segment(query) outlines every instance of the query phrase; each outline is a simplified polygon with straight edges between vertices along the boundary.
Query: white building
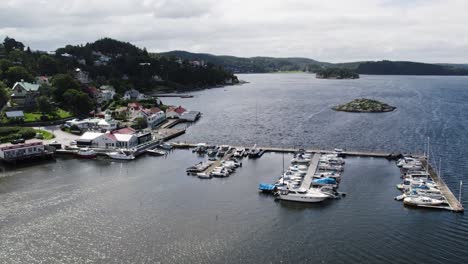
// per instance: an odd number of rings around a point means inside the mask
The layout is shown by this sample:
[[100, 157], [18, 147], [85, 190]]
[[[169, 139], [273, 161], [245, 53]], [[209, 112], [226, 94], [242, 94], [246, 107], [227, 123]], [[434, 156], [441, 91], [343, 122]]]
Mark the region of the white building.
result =
[[150, 115], [146, 117], [146, 118], [148, 125], [149, 128], [154, 128], [158, 125], [166, 120], [166, 116], [164, 112], [162, 111], [158, 111], [160, 112], [153, 113]]
[[121, 134], [109, 132], [104, 133], [94, 132], [85, 132], [77, 141], [77, 146], [79, 147], [102, 148], [102, 149], [125, 148], [132, 148], [138, 146], [138, 136], [131, 134]]
[[94, 127], [96, 127], [98, 124], [102, 119], [98, 118], [88, 118], [86, 119], [74, 119], [67, 121], [66, 121], [65, 125], [69, 127], [75, 126], [79, 128], [80, 129], [86, 129]]
[[112, 119], [111, 115], [109, 114], [105, 114], [105, 118], [100, 120], [97, 125], [102, 129], [106, 130], [107, 131], [111, 131], [117, 129], [118, 123], [116, 120]]
[[174, 118], [172, 119], [180, 118], [181, 115], [187, 110], [180, 106], [178, 107], [171, 107], [167, 109], [166, 114], [166, 118]]
[[124, 100], [136, 100], [140, 101], [141, 100], [145, 100], [150, 99], [150, 97], [145, 95], [146, 94], [141, 93], [137, 90], [136, 89], [132, 89], [127, 91], [126, 91], [123, 97]]
[[200, 117], [201, 113], [198, 111], [186, 111], [182, 113], [179, 118], [190, 122], [194, 122], [195, 121]]

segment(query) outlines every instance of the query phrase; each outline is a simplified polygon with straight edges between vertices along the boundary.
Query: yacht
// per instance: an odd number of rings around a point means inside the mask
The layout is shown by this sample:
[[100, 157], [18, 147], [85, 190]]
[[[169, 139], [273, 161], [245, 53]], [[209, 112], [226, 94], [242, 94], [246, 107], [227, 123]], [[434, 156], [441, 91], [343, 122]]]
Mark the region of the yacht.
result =
[[420, 196], [416, 197], [407, 197], [403, 199], [403, 201], [405, 205], [418, 206], [439, 206], [445, 203], [443, 200], [440, 200], [428, 197]]
[[225, 177], [229, 176], [229, 171], [223, 167], [216, 167], [210, 174], [211, 176], [216, 177]]
[[112, 152], [111, 152], [107, 154], [110, 158], [114, 159], [125, 160], [131, 160], [135, 159], [135, 155], [134, 157], [133, 154], [126, 152], [122, 150], [118, 150], [120, 151]]
[[310, 203], [316, 203], [321, 202], [329, 197], [328, 195], [318, 190], [314, 189], [307, 190], [305, 189], [280, 189], [277, 193], [279, 199], [289, 201], [301, 202]]
[[149, 149], [145, 151], [150, 155], [155, 156], [162, 156], [166, 155], [166, 152], [164, 151], [159, 150], [155, 149]]
[[92, 149], [86, 148], [83, 148], [79, 149], [76, 155], [80, 158], [89, 159], [95, 158], [97, 156], [96, 152]]

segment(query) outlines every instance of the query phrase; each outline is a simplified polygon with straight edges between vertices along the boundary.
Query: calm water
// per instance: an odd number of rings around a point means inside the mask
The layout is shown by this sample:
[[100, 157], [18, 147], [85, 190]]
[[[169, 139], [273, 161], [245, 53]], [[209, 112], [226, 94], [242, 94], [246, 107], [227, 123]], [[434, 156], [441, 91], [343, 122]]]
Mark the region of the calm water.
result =
[[[129, 163], [122, 163], [105, 160], [88, 161], [65, 159], [42, 165], [5, 169], [0, 180], [0, 263], [308, 263], [464, 263], [468, 261], [468, 220], [466, 216], [447, 212], [408, 209], [392, 199], [399, 193], [394, 186], [399, 180], [397, 167], [384, 159], [348, 158], [340, 189], [348, 194], [346, 198], [315, 205], [275, 202], [271, 197], [259, 194], [256, 189], [259, 182], [272, 182], [281, 172], [282, 154], [266, 154], [259, 160], [244, 160], [244, 166], [229, 178], [204, 180], [185, 175], [185, 168], [201, 160], [189, 151], [179, 150], [171, 153], [167, 158], [145, 157]], [[457, 191], [459, 179], [465, 179], [466, 163], [461, 157], [468, 154], [467, 116], [468, 78], [452, 77], [413, 77], [373, 76], [351, 81], [318, 80], [307, 74], [270, 74], [266, 75], [242, 75], [241, 79], [251, 81], [247, 85], [197, 92], [194, 99], [167, 99], [166, 102], [178, 103], [204, 113], [203, 118], [189, 129], [180, 140], [199, 142], [315, 147], [417, 152], [422, 152], [425, 136], [431, 136], [436, 159], [442, 158], [442, 169], [445, 180]], [[397, 111], [384, 114], [353, 114], [332, 112], [329, 107], [356, 97], [373, 97], [398, 107]]]

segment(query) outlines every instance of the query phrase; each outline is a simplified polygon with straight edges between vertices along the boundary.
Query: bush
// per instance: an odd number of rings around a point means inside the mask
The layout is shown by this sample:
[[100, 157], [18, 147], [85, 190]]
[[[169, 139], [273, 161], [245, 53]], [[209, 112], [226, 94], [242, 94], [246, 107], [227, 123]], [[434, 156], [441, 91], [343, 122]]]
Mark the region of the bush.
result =
[[42, 115], [40, 118], [41, 121], [49, 121], [49, 117], [45, 115]]
[[35, 137], [36, 133], [36, 132], [33, 128], [25, 127], [0, 127], [0, 140], [2, 143], [7, 142], [9, 142], [13, 140], [21, 138], [26, 139], [31, 139]]

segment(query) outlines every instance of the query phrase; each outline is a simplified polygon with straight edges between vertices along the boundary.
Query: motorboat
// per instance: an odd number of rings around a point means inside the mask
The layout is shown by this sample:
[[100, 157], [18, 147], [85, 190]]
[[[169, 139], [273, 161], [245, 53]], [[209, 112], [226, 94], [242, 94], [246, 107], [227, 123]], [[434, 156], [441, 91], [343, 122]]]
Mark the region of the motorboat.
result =
[[216, 167], [210, 174], [211, 176], [216, 177], [225, 177], [229, 176], [229, 171], [223, 167]]
[[241, 159], [239, 158], [242, 158], [244, 156], [245, 150], [244, 148], [236, 148], [235, 153], [234, 151], [233, 157]]
[[207, 144], [205, 143], [198, 143], [196, 147], [192, 151], [192, 152], [200, 154], [206, 153], [207, 151]]
[[403, 203], [406, 205], [417, 206], [439, 206], [444, 204], [446, 202], [445, 201], [428, 197], [420, 196], [416, 196], [418, 197], [407, 197], [403, 199]]
[[308, 154], [304, 153], [299, 153], [298, 155], [297, 153], [291, 161], [291, 163], [300, 164], [309, 164], [311, 160], [312, 156]]
[[171, 150], [173, 147], [171, 144], [167, 143], [163, 143], [158, 146], [161, 148], [167, 150]]
[[314, 189], [280, 189], [277, 193], [278, 198], [281, 200], [299, 202], [312, 203], [316, 203], [321, 202], [330, 197], [326, 194], [325, 194], [318, 190]]
[[163, 156], [167, 154], [165, 151], [163, 151], [155, 149], [149, 149], [145, 151], [150, 155], [155, 156]]
[[135, 157], [132, 153], [121, 150], [119, 150], [119, 151], [107, 153], [108, 156], [113, 159], [124, 160], [131, 160], [135, 159]]
[[214, 149], [210, 149], [207, 151], [207, 155], [210, 157], [216, 157], [218, 152], [218, 149], [216, 148], [212, 148]]
[[209, 174], [203, 173], [198, 173], [196, 174], [198, 178], [203, 179], [209, 179], [213, 177]]
[[96, 158], [97, 154], [93, 149], [87, 148], [80, 148], [76, 154], [79, 158], [88, 159]]
[[332, 165], [324, 163], [319, 163], [318, 169], [320, 170], [333, 171], [342, 171], [344, 170], [343, 166], [339, 165]]
[[395, 200], [400, 201], [407, 197], [421, 197], [419, 196], [427, 197], [439, 200], [443, 200], [445, 199], [441, 192], [437, 193], [433, 192], [428, 192], [420, 190], [412, 190], [395, 197]]

